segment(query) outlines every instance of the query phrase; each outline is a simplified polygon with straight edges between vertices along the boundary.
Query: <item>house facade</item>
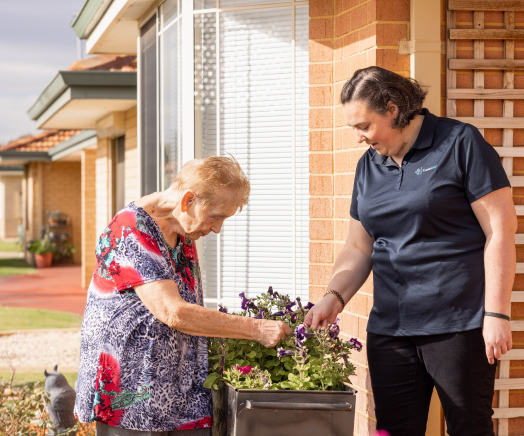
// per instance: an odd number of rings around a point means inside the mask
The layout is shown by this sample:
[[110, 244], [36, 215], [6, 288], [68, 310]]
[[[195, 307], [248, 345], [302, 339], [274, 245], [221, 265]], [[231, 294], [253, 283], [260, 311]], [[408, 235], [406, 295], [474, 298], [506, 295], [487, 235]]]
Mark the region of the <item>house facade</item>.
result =
[[[314, 302], [323, 297], [335, 260], [348, 234], [350, 205], [355, 166], [367, 147], [360, 145], [344, 122], [339, 96], [342, 86], [358, 68], [375, 65], [415, 78], [430, 88], [425, 106], [434, 114], [456, 118], [476, 125], [499, 153], [511, 181], [518, 215], [523, 216], [521, 195], [524, 167], [522, 117], [524, 54], [524, 2], [509, 0], [320, 0], [300, 1], [262, 0], [87, 0], [72, 24], [78, 36], [86, 40], [88, 54], [137, 56], [135, 101], [131, 98], [130, 75], [113, 80], [101, 75], [59, 75], [29, 112], [40, 127], [90, 129], [96, 132], [96, 147], [81, 152], [84, 284], [88, 282], [94, 266], [93, 250], [96, 239], [118, 208], [139, 197], [166, 188], [186, 161], [213, 153], [230, 153], [239, 160], [253, 186], [250, 202], [243, 212], [225, 222], [221, 235], [211, 235], [197, 243], [203, 271], [206, 306], [215, 308], [219, 301], [235, 308], [238, 292], [259, 293], [271, 285], [276, 289]], [[524, 434], [522, 363], [524, 359], [524, 263], [519, 263], [512, 298], [512, 324], [515, 348], [501, 360], [496, 385], [494, 425], [499, 436]], [[365, 350], [351, 357], [358, 370], [353, 382], [358, 389], [355, 434], [371, 435], [375, 428], [374, 407]], [[356, 337], [365, 344], [367, 319], [374, 299], [371, 277], [340, 315], [342, 331], [347, 338]], [[437, 398], [433, 398], [427, 435], [444, 435], [445, 425]], [[518, 262], [524, 262], [524, 239], [517, 234]]]
[[[58, 230], [49, 228], [48, 222], [49, 214], [58, 211], [68, 216], [70, 220], [68, 226], [59, 230], [66, 233], [69, 240], [77, 250], [72, 259], [76, 263], [80, 263], [82, 250], [81, 231], [82, 225], [80, 211], [80, 156], [66, 156], [54, 153], [79, 134], [80, 130], [48, 130], [38, 134], [24, 137], [0, 147], [0, 183], [4, 184], [5, 201], [3, 207], [11, 212], [10, 234], [20, 239], [24, 246], [30, 241], [42, 238], [43, 233]], [[9, 174], [13, 173], [12, 168], [19, 169], [12, 177], [17, 178], [7, 185]], [[32, 263], [31, 253], [25, 252], [27, 262]], [[18, 215], [15, 223], [14, 212]]]

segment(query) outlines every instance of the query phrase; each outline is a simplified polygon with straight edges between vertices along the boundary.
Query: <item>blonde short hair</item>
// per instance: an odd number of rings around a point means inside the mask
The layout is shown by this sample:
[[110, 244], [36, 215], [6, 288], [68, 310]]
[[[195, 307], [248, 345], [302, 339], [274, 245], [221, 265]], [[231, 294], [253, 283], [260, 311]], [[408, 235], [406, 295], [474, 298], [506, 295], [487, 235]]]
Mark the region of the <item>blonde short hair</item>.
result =
[[237, 193], [241, 193], [241, 198], [238, 207], [240, 211], [248, 202], [250, 191], [250, 184], [242, 169], [236, 159], [232, 155], [228, 157], [212, 155], [204, 158], [191, 160], [184, 165], [171, 184], [176, 186], [178, 191], [190, 190], [194, 192], [198, 200], [205, 206], [216, 204], [218, 192], [224, 190]]

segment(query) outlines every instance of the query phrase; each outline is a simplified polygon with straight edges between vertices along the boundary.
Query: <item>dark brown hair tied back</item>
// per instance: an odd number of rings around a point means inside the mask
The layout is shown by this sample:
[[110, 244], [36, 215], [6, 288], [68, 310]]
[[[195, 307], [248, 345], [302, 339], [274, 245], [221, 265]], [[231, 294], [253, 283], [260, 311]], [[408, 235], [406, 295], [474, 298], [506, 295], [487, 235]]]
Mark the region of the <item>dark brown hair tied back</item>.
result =
[[407, 126], [414, 117], [422, 112], [422, 107], [427, 91], [415, 80], [411, 78], [406, 78], [388, 70], [379, 67], [373, 66], [356, 71], [349, 81], [343, 86], [341, 93], [341, 102], [343, 105], [352, 101], [360, 101], [366, 104], [368, 108], [382, 114], [386, 112], [390, 101], [398, 105], [399, 113], [392, 126], [394, 128], [402, 129]]

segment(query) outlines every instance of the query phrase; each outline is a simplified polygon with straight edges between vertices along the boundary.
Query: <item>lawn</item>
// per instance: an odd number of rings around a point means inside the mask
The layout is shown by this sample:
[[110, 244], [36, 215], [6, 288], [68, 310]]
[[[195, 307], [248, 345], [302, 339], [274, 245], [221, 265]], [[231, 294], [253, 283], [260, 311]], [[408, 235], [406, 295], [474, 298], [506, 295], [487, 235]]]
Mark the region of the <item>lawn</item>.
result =
[[36, 309], [21, 308], [0, 306], [0, 331], [11, 330], [40, 329], [69, 328], [79, 328], [83, 318], [77, 315], [63, 312]]
[[[15, 373], [13, 385], [14, 387], [22, 386], [26, 384], [32, 384], [38, 382], [43, 386], [45, 381], [45, 377], [43, 371], [39, 373]], [[74, 388], [74, 384], [78, 376], [78, 372], [66, 372], [62, 373], [66, 378], [69, 384]], [[0, 372], [0, 383], [8, 383], [10, 379], [11, 374], [7, 372]], [[58, 368], [59, 373], [61, 368]], [[47, 369], [50, 371], [51, 369]]]
[[22, 246], [19, 244], [15, 242], [9, 242], [0, 240], [0, 252], [22, 252]]
[[36, 269], [32, 266], [26, 263], [24, 259], [0, 259], [0, 277], [23, 274], [30, 274], [36, 272]]

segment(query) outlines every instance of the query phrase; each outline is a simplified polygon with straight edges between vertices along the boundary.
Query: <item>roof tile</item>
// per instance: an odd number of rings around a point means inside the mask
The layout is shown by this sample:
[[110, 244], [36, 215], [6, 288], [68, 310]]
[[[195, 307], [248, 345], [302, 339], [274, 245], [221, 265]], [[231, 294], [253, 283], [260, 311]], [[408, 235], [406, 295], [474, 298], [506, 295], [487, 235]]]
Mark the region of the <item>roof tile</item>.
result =
[[10, 150], [23, 152], [30, 151], [46, 151], [65, 141], [71, 137], [81, 132], [81, 130], [46, 130], [34, 135], [29, 135], [18, 139], [2, 146], [0, 146], [0, 151]]

